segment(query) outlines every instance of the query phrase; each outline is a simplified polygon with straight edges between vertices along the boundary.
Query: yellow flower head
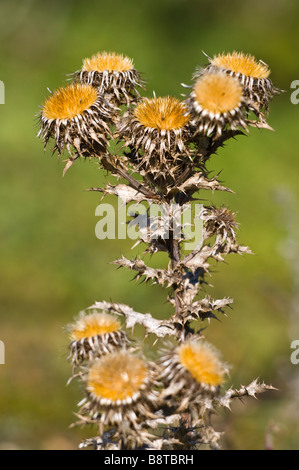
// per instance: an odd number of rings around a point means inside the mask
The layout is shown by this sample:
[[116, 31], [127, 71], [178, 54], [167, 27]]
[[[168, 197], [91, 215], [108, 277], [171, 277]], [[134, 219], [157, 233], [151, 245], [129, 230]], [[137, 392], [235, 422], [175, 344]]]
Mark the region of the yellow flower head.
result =
[[243, 89], [238, 80], [225, 74], [216, 72], [214, 73], [208, 73], [200, 77], [196, 82], [194, 86], [194, 93], [196, 102], [202, 109], [214, 114], [223, 114], [232, 111], [240, 106], [243, 96]]
[[[169, 96], [163, 97], [145, 98], [137, 103], [136, 107], [130, 110], [120, 121], [118, 127], [119, 137], [124, 140], [127, 146], [135, 149], [139, 163], [147, 174], [153, 176], [157, 184], [165, 189], [166, 174], [171, 180], [173, 176], [172, 172], [175, 167], [174, 162], [178, 162], [178, 158], [182, 159], [188, 155], [189, 117], [186, 105], [177, 99]], [[161, 184], [157, 182], [157, 178], [161, 178]]]
[[46, 147], [51, 138], [55, 141], [53, 152], [57, 151], [60, 156], [66, 147], [70, 157], [70, 161], [74, 161], [78, 156], [85, 157], [92, 157], [96, 154], [101, 154], [105, 153], [108, 142], [107, 136], [109, 136], [110, 130], [109, 126], [112, 122], [118, 109], [108, 100], [98, 93], [97, 89], [88, 84], [76, 83], [60, 88], [50, 95], [43, 105], [39, 116], [41, 126], [38, 134], [44, 141], [44, 146]]
[[95, 400], [101, 403], [102, 401], [106, 404], [110, 403], [119, 405], [129, 403], [137, 399], [146, 382], [147, 376], [147, 368], [144, 362], [140, 359], [127, 352], [123, 351], [109, 354], [99, 359], [90, 367], [87, 378], [87, 390]]
[[163, 130], [169, 131], [183, 128], [188, 123], [188, 116], [186, 112], [186, 108], [184, 106], [178, 99], [171, 97], [157, 97], [159, 98], [145, 99], [137, 105], [134, 111], [134, 114], [138, 121], [146, 128], [154, 128], [160, 131]]
[[211, 64], [217, 67], [226, 69], [231, 71], [237, 74], [241, 74], [246, 76], [255, 78], [264, 79], [268, 78], [270, 74], [270, 70], [268, 66], [262, 62], [258, 62], [253, 55], [238, 52], [234, 52], [230, 54], [223, 54], [214, 56], [214, 58], [210, 60]]
[[98, 97], [97, 92], [93, 87], [83, 84], [72, 84], [64, 88], [61, 88], [54, 92], [46, 101], [42, 109], [42, 116], [49, 120], [57, 120], [71, 119], [87, 110], [96, 103]]
[[87, 315], [81, 315], [76, 322], [69, 326], [69, 335], [71, 340], [69, 357], [72, 358], [73, 365], [77, 365], [87, 360], [91, 360], [112, 352], [124, 346], [128, 340], [126, 334], [121, 328], [121, 324], [119, 320], [113, 316], [104, 312], [95, 312]]
[[104, 313], [93, 313], [82, 317], [73, 325], [71, 329], [70, 336], [72, 341], [79, 341], [84, 338], [90, 338], [96, 336], [105, 334], [115, 332], [119, 330], [121, 326], [120, 321], [114, 317], [108, 314]]
[[249, 107], [243, 93], [243, 87], [237, 78], [229, 75], [225, 72], [218, 69], [211, 69], [201, 73], [195, 82], [192, 91], [186, 101], [187, 106], [191, 117], [190, 122], [197, 130], [196, 132], [206, 135], [219, 137], [225, 129], [237, 130], [239, 126], [247, 130], [247, 123], [246, 123]]
[[158, 394], [154, 387], [154, 366], [124, 349], [104, 355], [90, 364], [83, 378], [86, 389], [86, 397], [81, 403], [80, 414], [89, 416], [89, 418], [98, 425], [101, 433], [111, 426], [125, 439], [130, 440], [130, 445], [135, 446], [142, 441], [142, 432], [146, 419], [156, 417], [153, 413], [157, 407], [158, 399]]
[[218, 355], [211, 346], [210, 344], [202, 341], [189, 341], [189, 342], [182, 344], [178, 349], [177, 353], [179, 362], [185, 369], [189, 371], [193, 378], [200, 384], [210, 387], [218, 387], [223, 383], [225, 374], [225, 368], [219, 359]]
[[94, 71], [102, 72], [107, 69], [110, 72], [116, 71], [121, 72], [132, 70], [134, 68], [133, 61], [129, 58], [119, 54], [113, 53], [115, 52], [110, 53], [106, 52], [102, 52], [94, 55], [90, 58], [84, 59], [83, 64], [82, 70], [87, 72]]
[[124, 104], [128, 105], [133, 101], [140, 97], [138, 88], [145, 88], [139, 73], [134, 67], [133, 61], [128, 57], [112, 52], [100, 52], [90, 57], [83, 60], [82, 69], [75, 73], [75, 80], [81, 83], [89, 84], [98, 89], [104, 96], [108, 95], [117, 105]]
[[205, 70], [212, 71], [222, 70], [227, 74], [236, 77], [244, 88], [244, 93], [249, 99], [253, 105], [252, 110], [258, 118], [262, 118], [264, 121], [263, 111], [268, 111], [269, 103], [275, 94], [279, 94], [280, 90], [275, 87], [269, 77], [270, 71], [268, 65], [261, 61], [256, 60], [254, 56], [249, 54], [245, 54], [240, 52], [235, 52], [231, 53], [225, 53], [217, 55], [209, 59], [210, 63]]
[[208, 343], [200, 339], [191, 339], [183, 343], [173, 350], [161, 358], [161, 372], [159, 378], [165, 386], [162, 392], [162, 398], [166, 396], [170, 407], [173, 406], [179, 411], [184, 411], [189, 410], [190, 406], [200, 404], [204, 396], [215, 396], [219, 394], [220, 388], [224, 381], [227, 368], [220, 360], [218, 352]]

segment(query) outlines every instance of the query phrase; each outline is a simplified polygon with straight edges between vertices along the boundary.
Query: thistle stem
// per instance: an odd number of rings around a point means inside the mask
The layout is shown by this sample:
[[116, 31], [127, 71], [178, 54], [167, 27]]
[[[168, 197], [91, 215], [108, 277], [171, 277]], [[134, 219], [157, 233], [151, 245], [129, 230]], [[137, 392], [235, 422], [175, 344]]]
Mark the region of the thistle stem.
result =
[[[180, 261], [181, 259], [181, 254], [180, 250], [179, 241], [173, 238], [173, 231], [170, 231], [169, 238], [169, 255], [171, 262], [172, 269], [176, 269], [175, 268]], [[175, 310], [176, 315], [180, 312], [181, 308], [181, 304], [180, 297], [178, 292], [178, 288], [177, 286], [174, 290]]]

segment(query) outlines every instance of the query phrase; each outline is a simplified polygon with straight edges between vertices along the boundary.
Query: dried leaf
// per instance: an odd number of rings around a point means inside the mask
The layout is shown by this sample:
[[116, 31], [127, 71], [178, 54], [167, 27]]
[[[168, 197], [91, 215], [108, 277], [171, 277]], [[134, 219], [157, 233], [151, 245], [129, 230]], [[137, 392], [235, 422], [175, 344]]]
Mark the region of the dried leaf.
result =
[[89, 190], [94, 191], [102, 192], [105, 196], [107, 194], [114, 195], [121, 198], [125, 204], [134, 201], [138, 203], [149, 199], [145, 197], [142, 193], [126, 184], [120, 184], [116, 185], [106, 184], [108, 185], [104, 188], [92, 188]]
[[230, 409], [230, 405], [232, 400], [236, 398], [242, 399], [247, 396], [257, 398], [256, 395], [272, 390], [278, 390], [271, 385], [267, 385], [264, 383], [258, 383], [258, 379], [254, 379], [248, 386], [241, 386], [240, 390], [235, 390], [231, 388], [226, 391], [225, 395], [214, 400], [220, 405], [226, 407]]
[[208, 318], [212, 318], [217, 319], [217, 316], [213, 312], [221, 313], [224, 314], [224, 308], [231, 305], [233, 302], [233, 300], [229, 298], [225, 298], [216, 300], [211, 299], [208, 295], [205, 298], [192, 303], [193, 304], [185, 304], [183, 307], [183, 314], [181, 315], [184, 319], [184, 321], [198, 319], [204, 320]]
[[156, 269], [150, 267], [145, 264], [141, 259], [137, 258], [130, 260], [122, 256], [122, 258], [114, 261], [113, 260], [112, 264], [116, 264], [121, 267], [125, 267], [137, 271], [136, 279], [140, 278], [141, 276], [145, 276], [146, 281], [150, 280], [163, 286], [170, 287], [180, 281], [172, 270]]
[[203, 173], [195, 173], [182, 184], [179, 188], [180, 191], [185, 192], [189, 191], [194, 192], [202, 189], [215, 191], [216, 190], [229, 192], [233, 193], [233, 191], [226, 187], [221, 185], [218, 181], [216, 177], [209, 179], [205, 177]]
[[101, 302], [95, 302], [95, 304], [87, 308], [89, 309], [98, 309], [106, 312], [124, 316], [126, 319], [126, 327], [133, 330], [136, 324], [142, 325], [146, 330], [147, 334], [154, 333], [158, 337], [164, 338], [167, 335], [176, 335], [176, 331], [174, 327], [170, 322], [158, 320], [154, 318], [148, 313], [144, 314], [142, 313], [136, 312], [130, 307], [126, 305], [122, 304], [109, 303], [105, 301]]

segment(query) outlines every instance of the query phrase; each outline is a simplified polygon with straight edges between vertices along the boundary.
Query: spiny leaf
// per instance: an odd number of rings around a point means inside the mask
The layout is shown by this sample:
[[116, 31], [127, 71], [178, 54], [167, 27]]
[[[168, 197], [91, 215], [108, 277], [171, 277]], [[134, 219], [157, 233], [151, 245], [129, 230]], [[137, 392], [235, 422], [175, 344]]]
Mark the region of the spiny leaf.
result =
[[174, 326], [170, 322], [158, 320], [154, 318], [148, 313], [145, 314], [134, 311], [132, 308], [124, 304], [109, 303], [109, 302], [104, 301], [102, 302], [96, 302], [86, 310], [94, 309], [98, 309], [102, 311], [115, 314], [124, 316], [126, 319], [126, 324], [127, 328], [133, 330], [136, 324], [142, 325], [146, 330], [147, 334], [154, 333], [158, 337], [164, 338], [167, 335], [177, 335]]

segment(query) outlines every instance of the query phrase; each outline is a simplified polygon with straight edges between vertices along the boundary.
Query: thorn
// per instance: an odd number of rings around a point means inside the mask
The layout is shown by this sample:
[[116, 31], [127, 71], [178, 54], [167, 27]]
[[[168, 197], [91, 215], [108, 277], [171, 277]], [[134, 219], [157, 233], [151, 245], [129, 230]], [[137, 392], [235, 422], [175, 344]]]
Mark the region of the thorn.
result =
[[74, 164], [74, 161], [70, 159], [68, 159], [66, 164], [63, 170], [63, 177], [64, 177], [69, 168]]
[[202, 52], [206, 58], [207, 57], [210, 61], [211, 60], [211, 56], [210, 58], [203, 50]]

